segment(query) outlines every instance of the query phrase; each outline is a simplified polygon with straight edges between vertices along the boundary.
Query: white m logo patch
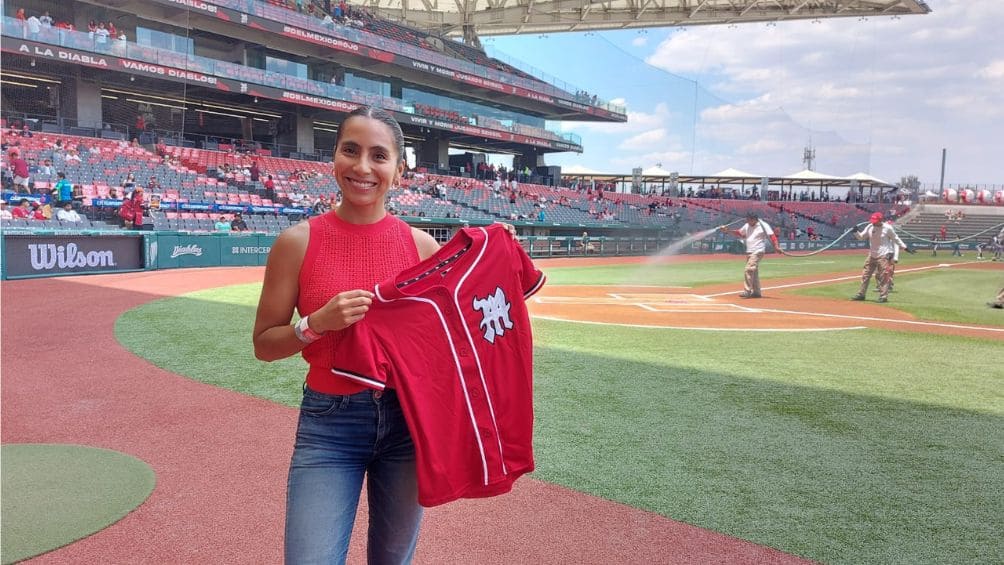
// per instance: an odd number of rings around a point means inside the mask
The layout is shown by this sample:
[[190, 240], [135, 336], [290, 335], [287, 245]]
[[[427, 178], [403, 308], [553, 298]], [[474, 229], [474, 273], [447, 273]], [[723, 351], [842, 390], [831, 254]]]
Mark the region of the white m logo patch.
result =
[[495, 337], [503, 335], [505, 330], [514, 328], [509, 315], [510, 305], [501, 287], [497, 287], [494, 294], [490, 294], [481, 300], [475, 295], [473, 302], [473, 308], [482, 312], [482, 320], [479, 325], [485, 331], [483, 336], [489, 343], [494, 343]]

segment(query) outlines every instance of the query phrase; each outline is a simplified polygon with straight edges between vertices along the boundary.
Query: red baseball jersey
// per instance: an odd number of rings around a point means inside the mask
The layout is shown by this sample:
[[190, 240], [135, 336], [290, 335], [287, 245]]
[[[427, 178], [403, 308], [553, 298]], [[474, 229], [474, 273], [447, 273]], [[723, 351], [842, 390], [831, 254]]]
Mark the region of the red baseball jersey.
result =
[[348, 328], [336, 343], [334, 374], [377, 389], [392, 387], [397, 391], [415, 445], [420, 504], [431, 507], [460, 498], [487, 497], [509, 492], [516, 478], [533, 470], [532, 333], [525, 300], [542, 286], [546, 277], [536, 269], [524, 250], [501, 225], [464, 229], [430, 258], [375, 286], [376, 298], [364, 319]]

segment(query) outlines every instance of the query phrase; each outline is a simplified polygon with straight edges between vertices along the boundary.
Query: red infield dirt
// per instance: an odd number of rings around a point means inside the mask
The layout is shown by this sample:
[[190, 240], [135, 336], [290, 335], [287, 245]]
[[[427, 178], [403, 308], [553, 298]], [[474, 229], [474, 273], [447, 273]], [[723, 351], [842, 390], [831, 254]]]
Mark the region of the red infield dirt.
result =
[[[34, 563], [280, 563], [285, 479], [296, 423], [297, 410], [207, 385], [162, 370], [126, 351], [114, 337], [114, 322], [124, 311], [158, 298], [203, 289], [262, 280], [261, 268], [219, 268], [2, 282], [2, 443], [72, 443], [113, 449], [139, 457], [155, 468], [158, 484], [149, 499], [121, 521], [89, 537], [30, 561]], [[779, 551], [525, 477], [508, 496], [461, 502], [428, 510], [415, 563], [423, 564], [758, 563], [807, 563], [802, 559]], [[585, 322], [696, 326], [822, 329], [869, 326], [1004, 338], [983, 328], [896, 325], [908, 317], [874, 304], [844, 303], [769, 293], [767, 298], [745, 302], [731, 294], [696, 299], [684, 289], [573, 287], [546, 287], [532, 307], [535, 315], [580, 319]], [[361, 533], [367, 514], [361, 509], [349, 563], [365, 562]], [[701, 288], [704, 296], [717, 290]], [[735, 291], [736, 285], [716, 291]]]

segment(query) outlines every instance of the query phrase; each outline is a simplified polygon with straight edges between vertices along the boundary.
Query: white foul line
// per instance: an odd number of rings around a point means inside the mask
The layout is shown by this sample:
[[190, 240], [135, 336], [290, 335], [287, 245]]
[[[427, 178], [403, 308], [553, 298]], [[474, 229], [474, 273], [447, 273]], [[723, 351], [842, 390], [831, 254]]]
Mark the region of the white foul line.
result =
[[873, 321], [887, 323], [893, 323], [947, 328], [972, 330], [1004, 333], [1004, 328], [996, 328], [933, 322], [872, 317], [812, 312], [781, 310], [773, 309], [761, 309], [760, 312], [765, 312], [791, 314], [796, 314], [808, 316], [836, 318], [863, 321]]
[[[849, 280], [861, 280], [861, 274], [841, 277], [811, 281], [773, 286], [763, 287], [763, 290], [771, 290], [813, 285], [844, 281]], [[906, 273], [938, 268], [962, 265], [969, 263], [946, 264], [942, 264], [898, 270], [897, 269], [896, 274]], [[704, 295], [707, 297], [715, 297], [736, 294], [744, 292], [740, 290], [733, 291]]]
[[860, 326], [829, 328], [750, 328], [746, 327], [738, 328], [675, 326], [631, 324], [575, 320], [564, 319], [556, 317], [532, 315], [531, 318], [537, 319], [582, 324], [636, 328], [708, 331], [739, 332], [820, 332], [868, 329], [864, 326]]

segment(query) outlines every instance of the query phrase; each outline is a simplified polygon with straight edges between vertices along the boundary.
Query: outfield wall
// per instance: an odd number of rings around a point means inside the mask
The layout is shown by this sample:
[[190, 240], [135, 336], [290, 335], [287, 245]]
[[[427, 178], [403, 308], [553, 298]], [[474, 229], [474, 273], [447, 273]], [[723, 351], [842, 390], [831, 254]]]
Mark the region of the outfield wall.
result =
[[[71, 275], [112, 273], [181, 268], [233, 266], [264, 266], [277, 234], [253, 233], [210, 233], [126, 231], [53, 231], [5, 230], [0, 241], [0, 276], [3, 280]], [[560, 236], [527, 236], [519, 239], [531, 257], [632, 256], [656, 255], [672, 246], [674, 242], [658, 237], [591, 237], [587, 246], [582, 246], [582, 237]], [[707, 238], [673, 249], [673, 253], [705, 254], [710, 253], [743, 253], [742, 242], [716, 234]], [[781, 247], [786, 251], [811, 251], [820, 249], [828, 243], [820, 241], [781, 241]], [[862, 249], [866, 243], [852, 240], [841, 242], [835, 249]]]

